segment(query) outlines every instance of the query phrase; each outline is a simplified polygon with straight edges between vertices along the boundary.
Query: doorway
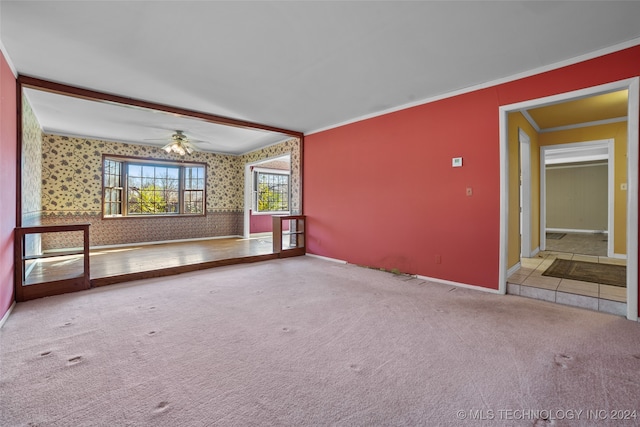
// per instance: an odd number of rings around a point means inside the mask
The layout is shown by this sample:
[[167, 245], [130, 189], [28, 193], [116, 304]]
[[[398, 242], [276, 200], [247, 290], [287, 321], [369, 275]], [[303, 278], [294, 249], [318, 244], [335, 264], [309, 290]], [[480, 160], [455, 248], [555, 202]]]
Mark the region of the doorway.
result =
[[249, 163], [245, 167], [245, 194], [244, 227], [243, 238], [255, 237], [271, 238], [272, 232], [272, 215], [288, 215], [292, 212], [291, 171], [291, 153], [284, 155]]
[[547, 250], [576, 253], [586, 255], [626, 259], [626, 254], [615, 254], [614, 187], [614, 139], [544, 146], [540, 148], [540, 211], [540, 250]]
[[[510, 253], [509, 249], [510, 235], [510, 215], [515, 215], [509, 209], [509, 188], [514, 188], [510, 181], [514, 179], [509, 173], [509, 113], [518, 112], [531, 108], [549, 106], [623, 90], [628, 91], [628, 99], [626, 105], [626, 116], [627, 142], [626, 154], [627, 172], [626, 182], [627, 187], [626, 206], [626, 252], [628, 261], [626, 271], [626, 317], [631, 320], [638, 320], [638, 216], [637, 212], [638, 202], [638, 131], [639, 77], [563, 94], [521, 102], [500, 107], [499, 111], [500, 129], [500, 157], [501, 161], [500, 180], [501, 195], [500, 224], [500, 247], [499, 292], [505, 294], [507, 290], [507, 278], [510, 271], [519, 265], [510, 265], [509, 259]], [[516, 188], [521, 187], [516, 183]]]

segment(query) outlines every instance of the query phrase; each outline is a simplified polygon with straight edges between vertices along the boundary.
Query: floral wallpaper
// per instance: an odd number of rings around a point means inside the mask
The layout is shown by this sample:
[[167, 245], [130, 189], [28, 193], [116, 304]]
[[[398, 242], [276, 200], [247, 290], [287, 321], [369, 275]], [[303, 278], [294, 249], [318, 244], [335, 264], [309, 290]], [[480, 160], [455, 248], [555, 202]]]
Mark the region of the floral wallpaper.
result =
[[38, 225], [40, 222], [40, 215], [42, 207], [41, 200], [41, 195], [42, 187], [41, 183], [42, 167], [41, 151], [42, 143], [42, 131], [29, 103], [25, 96], [22, 105], [22, 226]]
[[301, 172], [300, 142], [298, 138], [293, 138], [286, 141], [258, 150], [242, 155], [242, 163], [245, 164], [267, 159], [278, 157], [289, 154], [291, 159], [291, 195], [292, 201], [291, 209], [292, 214], [299, 214], [301, 202]]
[[[239, 156], [205, 152], [196, 152], [188, 156], [188, 161], [207, 163], [207, 215], [203, 217], [156, 217], [129, 219], [102, 219], [102, 164], [103, 154], [166, 160], [184, 160], [179, 155], [166, 152], [157, 147], [46, 134], [42, 139], [41, 159], [42, 163], [42, 221], [46, 224], [66, 224], [82, 222], [91, 222], [91, 245], [114, 245], [127, 243], [235, 235], [243, 235], [244, 183], [244, 171], [246, 163], [277, 157], [287, 154], [291, 154], [292, 182], [292, 212], [298, 212], [300, 204], [300, 170], [299, 139], [293, 139]], [[42, 243], [45, 249], [74, 245], [78, 242], [67, 242], [57, 235]]]
[[[21, 226], [35, 226], [41, 224], [41, 157], [42, 131], [35, 115], [27, 98], [23, 96], [22, 109], [22, 163], [21, 167], [22, 171], [22, 190], [21, 195], [22, 211]], [[41, 238], [41, 234], [31, 234], [25, 236], [25, 250], [26, 254], [40, 254], [42, 249]]]
[[[101, 213], [102, 177], [102, 155], [107, 154], [167, 160], [184, 160], [179, 155], [167, 153], [157, 147], [96, 140], [55, 135], [45, 135], [42, 148], [42, 181], [43, 185], [42, 208], [45, 213], [56, 212], [83, 213], [90, 212]], [[189, 161], [207, 163], [207, 211], [233, 211], [242, 209], [243, 180], [240, 160], [237, 156], [200, 152], [196, 152], [189, 156]]]

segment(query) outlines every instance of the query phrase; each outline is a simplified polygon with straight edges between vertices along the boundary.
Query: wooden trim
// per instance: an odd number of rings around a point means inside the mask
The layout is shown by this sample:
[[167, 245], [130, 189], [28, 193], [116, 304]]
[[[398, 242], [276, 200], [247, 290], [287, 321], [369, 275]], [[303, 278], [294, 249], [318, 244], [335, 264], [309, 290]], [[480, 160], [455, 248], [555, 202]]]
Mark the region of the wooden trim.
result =
[[83, 276], [75, 278], [62, 280], [35, 284], [27, 286], [22, 286], [21, 298], [16, 300], [19, 302], [27, 301], [33, 299], [44, 297], [85, 290], [89, 288], [87, 282]]
[[[306, 254], [306, 216], [302, 215], [272, 215], [272, 229], [273, 251], [280, 258], [299, 256]], [[282, 235], [296, 235], [296, 247], [283, 249], [282, 244]], [[296, 220], [296, 232], [283, 232], [282, 222], [288, 220]], [[300, 223], [302, 223], [302, 230], [300, 230]]]
[[303, 188], [304, 178], [304, 135], [299, 137], [299, 153], [300, 157], [299, 164], [299, 187], [300, 201], [299, 212], [301, 215], [305, 213], [303, 208], [304, 204], [304, 192]]
[[23, 269], [24, 243], [24, 234], [20, 233], [18, 226], [14, 230], [14, 290], [15, 300], [19, 302], [24, 300], [23, 289], [24, 291], [23, 281], [24, 267]]
[[85, 224], [83, 230], [83, 235], [84, 243], [83, 247], [84, 251], [84, 255], [83, 259], [84, 263], [84, 270], [83, 285], [87, 290], [90, 286], [90, 239], [89, 230], [90, 224]]
[[207, 269], [211, 268], [270, 260], [276, 259], [280, 256], [273, 254], [248, 256], [249, 257], [232, 258], [193, 264], [186, 264], [181, 266], [124, 274], [99, 278], [91, 279], [91, 287], [99, 287], [119, 283], [158, 277], [162, 277]]
[[279, 254], [282, 252], [282, 220], [276, 216], [272, 216], [272, 229], [273, 251], [274, 253]]
[[[16, 301], [20, 302], [36, 298], [87, 289], [90, 287], [90, 259], [89, 230], [90, 224], [86, 223], [79, 224], [57, 225], [45, 225], [25, 227], [16, 227], [14, 231], [14, 257], [15, 289]], [[70, 232], [73, 231], [83, 231], [83, 273], [77, 277], [34, 284], [26, 286], [24, 284], [24, 261], [27, 259], [34, 259], [34, 257], [25, 257], [25, 236], [28, 234], [62, 232]], [[64, 252], [56, 255], [63, 256], [68, 253]]]
[[128, 220], [137, 218], [138, 219], [148, 219], [171, 218], [204, 218], [208, 215], [205, 213], [201, 214], [138, 214], [115, 216], [111, 217], [102, 215], [99, 220], [109, 221], [116, 220]]
[[17, 227], [16, 229], [20, 231], [22, 234], [39, 233], [61, 232], [74, 231], [82, 231], [89, 228], [88, 227], [92, 224], [88, 223], [74, 223], [76, 224], [56, 225], [42, 225], [26, 227]]
[[250, 129], [257, 129], [285, 134], [296, 137], [301, 137], [304, 133], [262, 124], [187, 109], [131, 98], [77, 87], [41, 79], [29, 76], [18, 75], [18, 88], [26, 87], [78, 98], [101, 102], [108, 102], [122, 104], [126, 106], [131, 106], [186, 116], [217, 124]]
[[112, 154], [102, 153], [103, 163], [105, 158], [112, 158], [115, 160], [123, 159], [121, 160], [135, 160], [140, 161], [144, 163], [148, 162], [151, 163], [166, 163], [173, 164], [177, 166], [186, 166], [190, 165], [199, 166], [209, 166], [208, 162], [191, 161], [185, 160], [163, 159], [151, 157], [141, 157], [125, 155], [116, 154]]
[[22, 119], [23, 97], [22, 88], [18, 80], [16, 87], [16, 121], [17, 119], [16, 127], [17, 131], [16, 138], [16, 184], [16, 207], [15, 205], [16, 213], [16, 227], [22, 227], [22, 161], [23, 155], [22, 150], [23, 142]]

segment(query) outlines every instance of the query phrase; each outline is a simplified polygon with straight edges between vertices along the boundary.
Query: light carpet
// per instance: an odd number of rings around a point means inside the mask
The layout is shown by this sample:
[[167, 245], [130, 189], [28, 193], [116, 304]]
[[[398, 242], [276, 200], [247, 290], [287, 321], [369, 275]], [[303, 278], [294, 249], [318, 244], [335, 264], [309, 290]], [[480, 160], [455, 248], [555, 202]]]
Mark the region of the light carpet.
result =
[[0, 332], [0, 426], [312, 426], [583, 425], [638, 425], [638, 418], [618, 421], [612, 411], [638, 411], [640, 391], [640, 325], [620, 317], [514, 296], [500, 296], [307, 257], [226, 267], [105, 287], [18, 304]]

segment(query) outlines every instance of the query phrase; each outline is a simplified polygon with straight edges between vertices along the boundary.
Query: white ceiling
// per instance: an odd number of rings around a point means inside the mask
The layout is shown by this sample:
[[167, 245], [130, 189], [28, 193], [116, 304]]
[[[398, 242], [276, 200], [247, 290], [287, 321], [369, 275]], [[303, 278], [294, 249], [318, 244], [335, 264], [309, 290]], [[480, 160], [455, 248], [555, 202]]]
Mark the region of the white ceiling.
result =
[[[279, 2], [159, 1], [0, 1], [0, 38], [5, 53], [20, 74], [129, 97], [307, 133], [473, 86], [527, 72], [621, 44], [640, 44], [640, 1], [565, 2], [515, 1], [484, 2], [420, 1]], [[134, 142], [167, 137], [177, 128], [209, 144], [201, 144], [200, 149], [237, 154], [284, 139], [283, 135], [229, 128], [162, 114], [73, 100], [62, 101], [59, 96], [34, 92], [27, 95], [42, 126], [52, 132]]]
[[27, 88], [24, 92], [46, 133], [83, 137], [90, 137], [94, 139], [161, 146], [165, 145], [176, 130], [183, 130], [196, 150], [236, 154], [246, 153], [267, 145], [284, 140], [289, 139], [287, 135], [255, 129], [248, 129], [210, 123], [202, 120], [163, 112], [104, 102], [93, 101]]

